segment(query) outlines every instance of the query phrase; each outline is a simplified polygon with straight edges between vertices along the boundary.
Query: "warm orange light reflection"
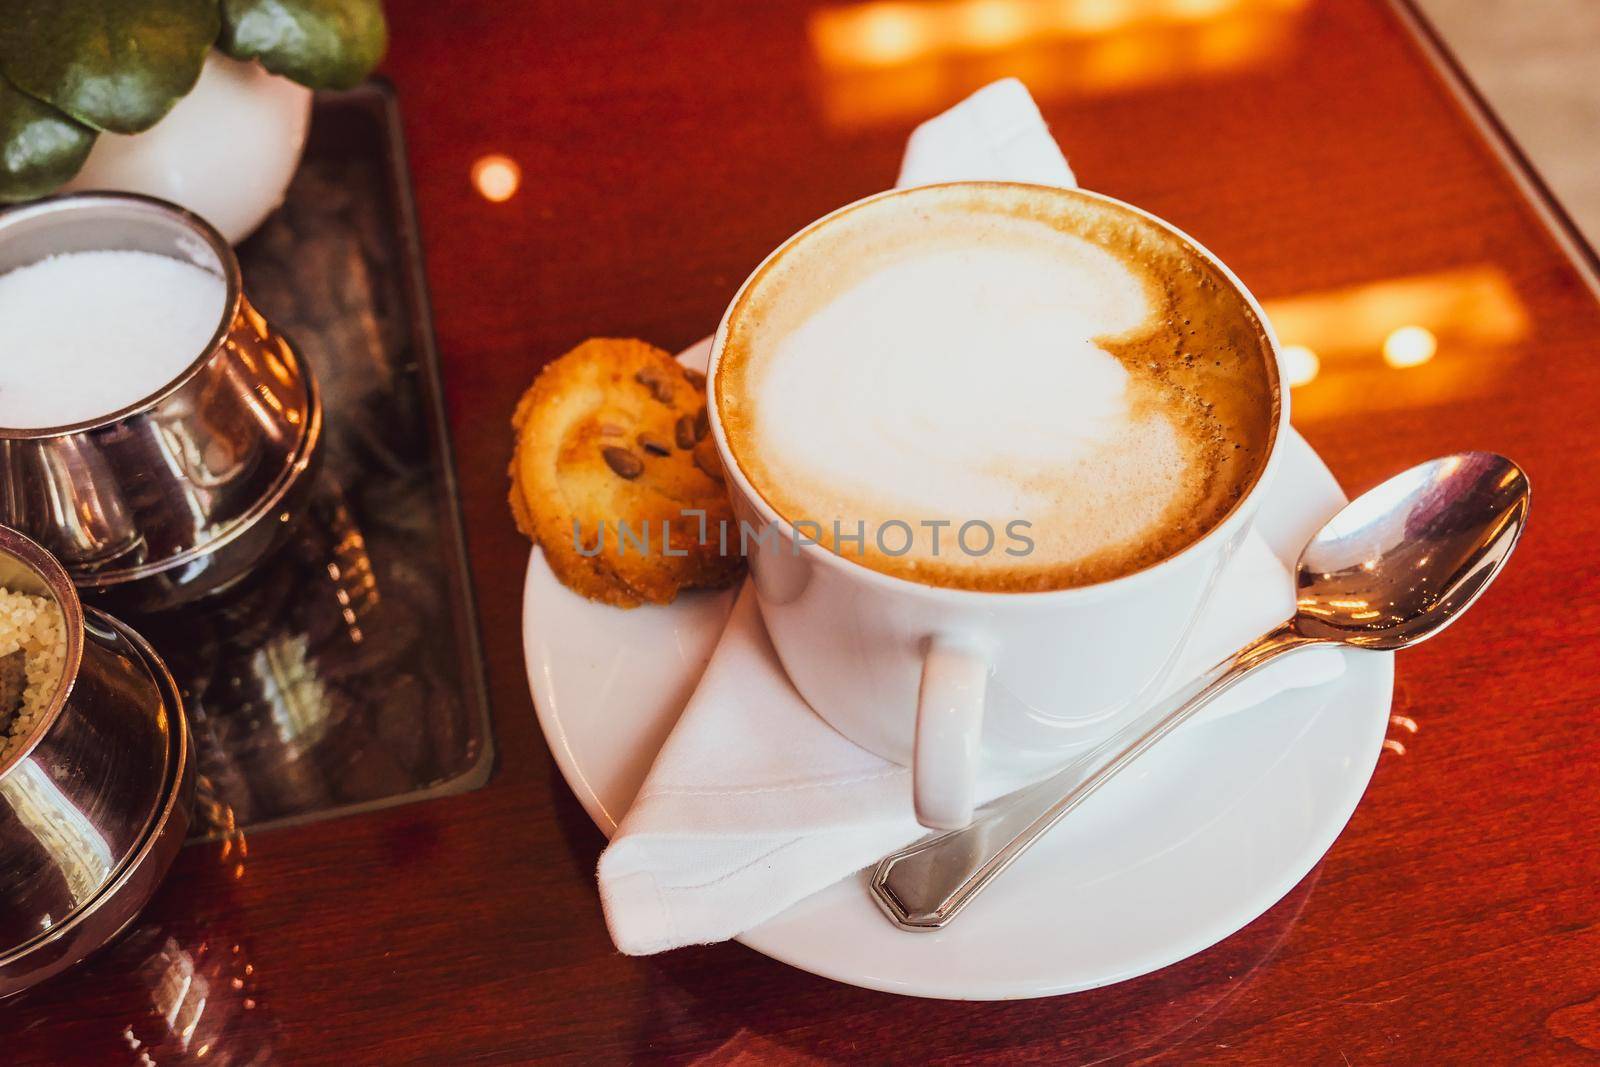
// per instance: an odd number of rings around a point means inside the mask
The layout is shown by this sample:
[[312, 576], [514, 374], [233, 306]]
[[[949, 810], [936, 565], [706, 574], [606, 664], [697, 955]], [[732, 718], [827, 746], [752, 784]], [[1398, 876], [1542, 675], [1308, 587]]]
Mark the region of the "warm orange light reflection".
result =
[[927, 35], [924, 23], [915, 7], [908, 3], [878, 3], [863, 9], [850, 34], [836, 39], [835, 47], [852, 61], [868, 65], [885, 65], [900, 62], [915, 56], [927, 45]]
[[1408, 325], [1396, 329], [1385, 338], [1382, 348], [1383, 359], [1394, 368], [1406, 368], [1420, 365], [1432, 359], [1437, 350], [1437, 340], [1433, 333], [1422, 326]]
[[517, 193], [521, 180], [521, 172], [517, 162], [501, 154], [491, 154], [476, 159], [471, 170], [471, 180], [478, 193], [491, 202], [505, 202]]
[[837, 126], [855, 127], [929, 116], [999, 76], [1016, 75], [1041, 100], [1125, 91], [1232, 71], [1291, 56], [1290, 39], [1308, 0], [925, 0], [879, 0], [869, 3], [825, 8], [810, 16], [808, 32], [822, 72], [825, 112]]
[[1232, 4], [1229, 0], [1170, 0], [1167, 6], [1175, 16], [1191, 19], [1210, 19], [1225, 13]]
[[1498, 388], [1499, 372], [1511, 365], [1530, 329], [1529, 315], [1508, 278], [1496, 267], [1481, 265], [1313, 292], [1264, 302], [1264, 308], [1284, 346], [1285, 377], [1295, 385], [1290, 353], [1297, 345], [1314, 351], [1319, 359], [1315, 382], [1301, 383], [1294, 395], [1294, 416], [1299, 421], [1348, 416], [1350, 412], [1420, 407], [1464, 400]]
[[1503, 344], [1520, 339], [1527, 331], [1527, 315], [1509, 282], [1497, 268], [1482, 266], [1386, 280], [1264, 302], [1266, 312], [1285, 343], [1310, 345], [1325, 359], [1333, 352], [1379, 351], [1392, 333], [1405, 326], [1427, 331], [1437, 338], [1450, 337], [1477, 345]]
[[1282, 357], [1285, 379], [1289, 386], [1295, 387], [1307, 384], [1314, 380], [1320, 368], [1320, 361], [1316, 353], [1310, 348], [1304, 345], [1287, 345], [1282, 350]]
[[1002, 48], [1012, 45], [1036, 31], [1038, 6], [1021, 4], [1011, 0], [968, 0], [961, 12], [965, 22], [960, 33], [971, 47], [978, 49]]
[[1039, 39], [1101, 36], [1144, 28], [1160, 28], [1209, 23], [1234, 16], [1299, 10], [1306, 0], [930, 0], [918, 4], [901, 0], [880, 0], [872, 3], [822, 9], [809, 22], [810, 37], [820, 59], [829, 66], [883, 66], [943, 54], [992, 50], [1009, 47], [1026, 38]]

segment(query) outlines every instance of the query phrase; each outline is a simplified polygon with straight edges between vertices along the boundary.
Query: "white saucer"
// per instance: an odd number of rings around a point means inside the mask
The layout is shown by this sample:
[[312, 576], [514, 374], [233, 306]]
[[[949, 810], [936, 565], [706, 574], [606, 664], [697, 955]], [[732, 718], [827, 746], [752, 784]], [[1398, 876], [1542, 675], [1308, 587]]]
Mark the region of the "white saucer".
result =
[[[1386, 732], [1394, 675], [1390, 654], [1351, 653], [1343, 676], [1324, 685], [1286, 692], [1253, 709], [1188, 727], [1101, 791], [1029, 853], [946, 931], [911, 933], [894, 928], [868, 897], [864, 874], [838, 882], [739, 939], [757, 951], [815, 974], [859, 986], [918, 996], [982, 1000], [1047, 996], [1098, 987], [1149, 973], [1215, 944], [1256, 919], [1306, 876], [1342, 831], [1367, 786]], [[545, 737], [567, 782], [603, 834], [612, 835], [710, 658], [734, 594], [687, 594], [671, 605], [623, 611], [588, 601], [560, 586], [536, 549], [531, 558], [524, 591], [524, 647], [531, 689]], [[1306, 540], [1346, 499], [1328, 470], [1299, 434], [1290, 431], [1283, 464], [1262, 505], [1257, 529], [1291, 568]], [[681, 354], [684, 362], [704, 368], [709, 340]]]

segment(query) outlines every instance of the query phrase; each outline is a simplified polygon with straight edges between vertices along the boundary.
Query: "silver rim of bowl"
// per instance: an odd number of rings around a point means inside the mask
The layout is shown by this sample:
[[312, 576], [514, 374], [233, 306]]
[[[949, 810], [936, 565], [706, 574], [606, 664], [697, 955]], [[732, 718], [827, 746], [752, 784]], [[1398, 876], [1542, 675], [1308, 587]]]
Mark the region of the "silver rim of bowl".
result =
[[138, 400], [101, 416], [71, 424], [33, 428], [0, 428], [0, 439], [42, 439], [65, 436], [109, 425], [147, 408], [175, 392], [198, 373], [227, 338], [228, 332], [242, 305], [242, 277], [237, 257], [225, 238], [203, 217], [168, 201], [140, 194], [112, 192], [86, 192], [59, 195], [0, 210], [0, 244], [4, 243], [8, 230], [43, 217], [116, 209], [146, 213], [176, 222], [190, 230], [216, 258], [216, 267], [225, 285], [225, 298], [221, 318], [205, 346], [175, 378]]

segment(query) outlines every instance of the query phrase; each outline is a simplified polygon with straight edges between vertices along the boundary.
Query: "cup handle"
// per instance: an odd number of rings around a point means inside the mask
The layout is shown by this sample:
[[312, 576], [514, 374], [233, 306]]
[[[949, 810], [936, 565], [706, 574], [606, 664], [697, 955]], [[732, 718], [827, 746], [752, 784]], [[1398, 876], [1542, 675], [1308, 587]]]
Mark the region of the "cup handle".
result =
[[916, 817], [923, 826], [939, 830], [956, 830], [967, 826], [972, 820], [988, 666], [986, 659], [971, 647], [936, 637], [930, 643], [924, 659], [919, 694], [913, 765], [913, 795]]

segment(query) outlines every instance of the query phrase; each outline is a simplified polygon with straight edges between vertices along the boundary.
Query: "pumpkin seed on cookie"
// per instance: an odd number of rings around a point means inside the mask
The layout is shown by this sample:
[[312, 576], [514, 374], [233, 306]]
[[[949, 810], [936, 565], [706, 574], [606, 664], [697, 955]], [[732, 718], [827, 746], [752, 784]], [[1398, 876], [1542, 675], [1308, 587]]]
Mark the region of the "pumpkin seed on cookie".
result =
[[620, 477], [631, 480], [639, 476], [644, 470], [643, 461], [628, 449], [616, 446], [607, 446], [602, 449], [603, 457], [608, 467]]

